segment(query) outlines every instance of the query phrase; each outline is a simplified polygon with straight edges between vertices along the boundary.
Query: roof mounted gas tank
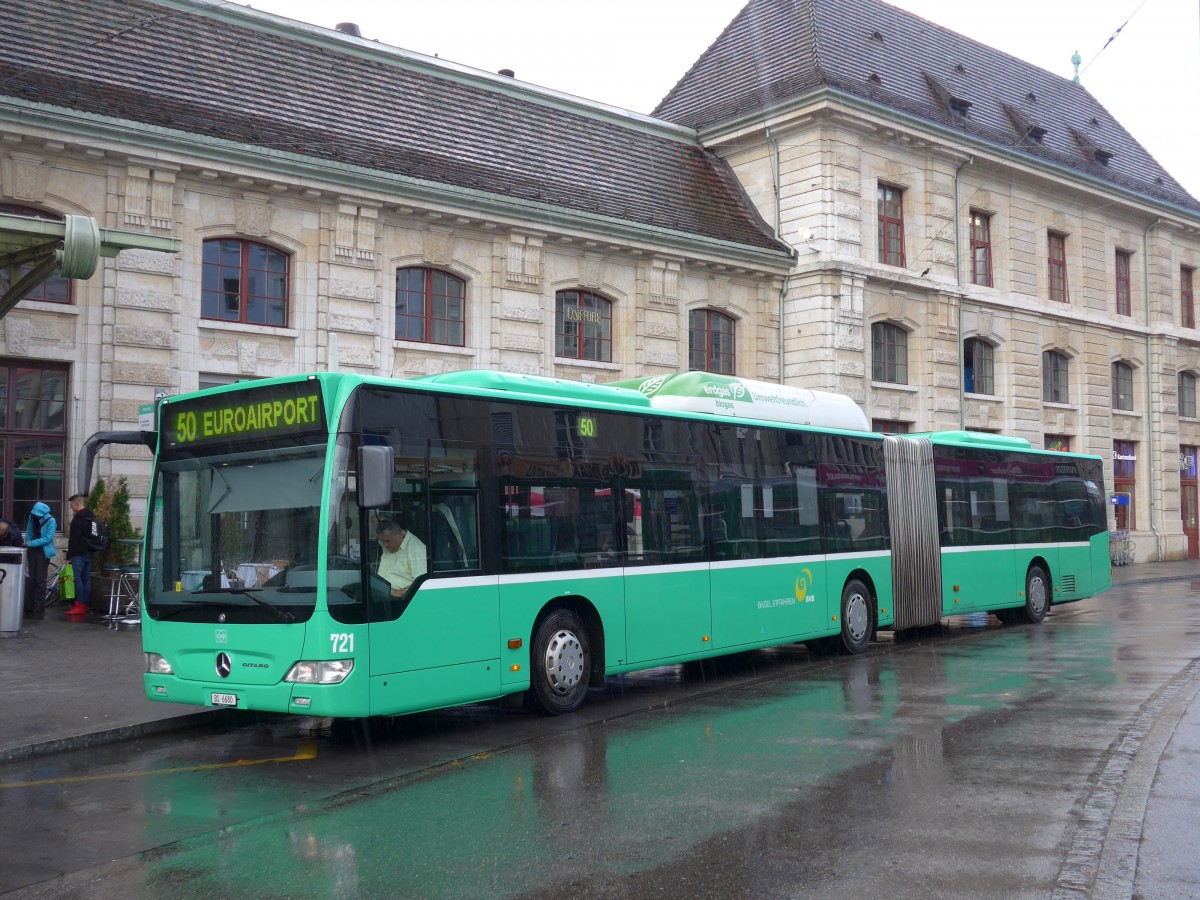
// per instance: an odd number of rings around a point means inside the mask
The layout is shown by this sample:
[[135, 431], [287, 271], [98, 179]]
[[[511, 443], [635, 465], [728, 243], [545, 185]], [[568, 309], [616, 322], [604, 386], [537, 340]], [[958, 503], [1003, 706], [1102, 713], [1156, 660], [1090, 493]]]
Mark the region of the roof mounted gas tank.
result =
[[870, 431], [869, 423], [862, 409], [850, 398], [844, 395], [697, 371], [661, 376], [653, 376], [611, 383], [615, 386], [636, 389], [649, 398], [652, 408], [840, 429], [855, 431]]

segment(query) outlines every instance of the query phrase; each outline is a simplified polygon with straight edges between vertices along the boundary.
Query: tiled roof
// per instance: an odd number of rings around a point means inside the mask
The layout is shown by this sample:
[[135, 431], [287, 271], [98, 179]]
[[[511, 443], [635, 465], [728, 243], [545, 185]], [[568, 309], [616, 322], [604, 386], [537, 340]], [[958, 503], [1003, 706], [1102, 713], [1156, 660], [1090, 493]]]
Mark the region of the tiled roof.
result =
[[790, 251], [774, 238], [726, 164], [705, 149], [684, 129], [602, 109], [595, 104], [575, 103], [487, 75], [431, 60], [349, 39], [311, 27], [290, 28], [216, 4], [156, 3], [146, 0], [7, 0], [0, 4], [0, 105], [6, 97], [402, 176], [567, 211], [722, 241], [783, 256]]
[[[755, 115], [823, 88], [833, 89], [1009, 150], [1075, 170], [1154, 199], [1199, 212], [1200, 205], [1082, 86], [878, 0], [751, 0], [652, 113], [656, 116], [702, 130]], [[1026, 137], [1019, 120], [1045, 132], [1040, 143]]]

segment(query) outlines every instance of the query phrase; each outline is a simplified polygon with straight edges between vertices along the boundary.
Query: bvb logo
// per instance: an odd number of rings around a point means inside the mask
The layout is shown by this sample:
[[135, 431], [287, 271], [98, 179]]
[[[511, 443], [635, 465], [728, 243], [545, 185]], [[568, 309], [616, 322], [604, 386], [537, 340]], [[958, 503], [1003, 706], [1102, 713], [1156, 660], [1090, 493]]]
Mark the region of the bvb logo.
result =
[[798, 601], [803, 603], [812, 584], [812, 572], [807, 568], [801, 570], [801, 576], [796, 580], [795, 587], [795, 595]]

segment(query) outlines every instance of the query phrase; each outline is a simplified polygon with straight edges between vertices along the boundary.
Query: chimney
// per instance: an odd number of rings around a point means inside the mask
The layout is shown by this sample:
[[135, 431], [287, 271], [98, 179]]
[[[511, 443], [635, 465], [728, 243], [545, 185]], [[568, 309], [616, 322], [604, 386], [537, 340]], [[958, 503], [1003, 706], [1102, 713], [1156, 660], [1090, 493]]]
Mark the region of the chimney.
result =
[[361, 32], [359, 27], [357, 24], [350, 22], [344, 22], [336, 24], [336, 31], [357, 37], [361, 37]]

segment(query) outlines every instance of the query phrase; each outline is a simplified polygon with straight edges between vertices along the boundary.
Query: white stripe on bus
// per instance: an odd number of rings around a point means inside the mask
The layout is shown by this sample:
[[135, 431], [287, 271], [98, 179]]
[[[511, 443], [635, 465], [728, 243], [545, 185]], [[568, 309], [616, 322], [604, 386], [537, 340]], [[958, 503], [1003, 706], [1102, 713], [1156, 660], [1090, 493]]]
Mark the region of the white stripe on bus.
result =
[[959, 553], [981, 551], [1035, 551], [1051, 549], [1063, 549], [1067, 548], [1084, 549], [1090, 548], [1091, 544], [1087, 542], [1051, 542], [1049, 543], [1004, 544], [944, 547], [940, 548], [943, 553]]
[[778, 557], [716, 561], [710, 564], [712, 569], [734, 569], [756, 567], [767, 565], [783, 565], [792, 566], [844, 560], [851, 560], [890, 557], [890, 551], [883, 550], [831, 554], [822, 554], [787, 557]]
[[[666, 574], [712, 570], [729, 570], [767, 566], [793, 566], [818, 563], [886, 558], [891, 555], [888, 549], [845, 553], [746, 559], [691, 563], [567, 570], [493, 576], [464, 576], [428, 579], [421, 586], [422, 591], [495, 586], [502, 584], [529, 584], [572, 580]], [[955, 553], [993, 551], [1043, 551], [1049, 549], [1086, 549], [1092, 546], [1087, 542], [981, 545], [940, 548], [943, 553]]]

